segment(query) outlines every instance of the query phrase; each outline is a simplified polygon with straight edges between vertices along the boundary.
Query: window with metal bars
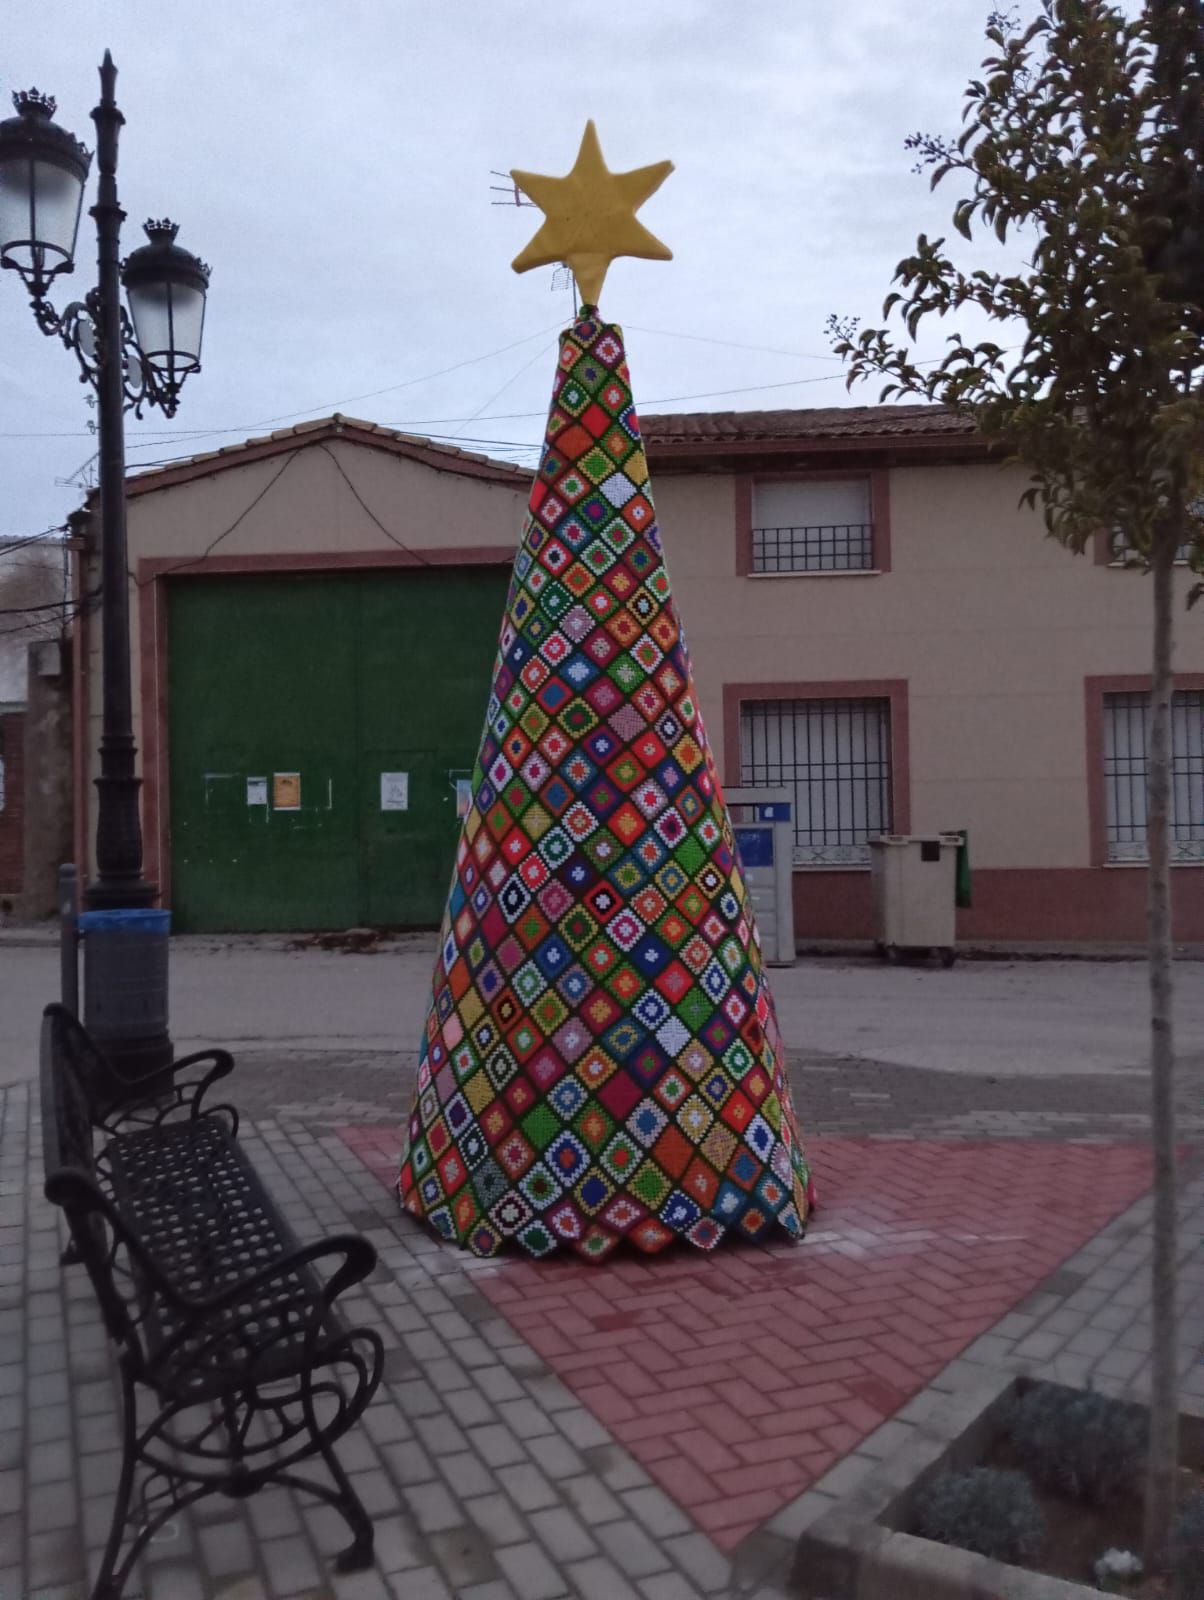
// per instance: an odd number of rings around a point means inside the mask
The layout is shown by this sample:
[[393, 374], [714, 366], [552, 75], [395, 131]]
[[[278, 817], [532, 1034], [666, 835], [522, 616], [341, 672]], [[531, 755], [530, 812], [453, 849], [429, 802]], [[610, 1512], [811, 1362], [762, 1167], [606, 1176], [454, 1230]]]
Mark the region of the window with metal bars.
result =
[[743, 702], [741, 709], [741, 784], [752, 787], [787, 787], [795, 798], [794, 864], [820, 866], [868, 865], [870, 855], [867, 839], [892, 830], [890, 700], [883, 698], [820, 698]]
[[[1109, 543], [1112, 565], [1126, 565], [1129, 547], [1123, 530], [1116, 529], [1110, 534]], [[1189, 539], [1176, 548], [1175, 563], [1179, 565], [1189, 564], [1193, 541]]]
[[[1151, 697], [1147, 692], [1105, 694], [1103, 738], [1108, 861], [1143, 861], [1147, 859], [1147, 796], [1149, 728], [1151, 719]], [[1204, 691], [1179, 691], [1172, 700], [1171, 852], [1173, 862], [1204, 862]]]
[[751, 570], [756, 574], [780, 574], [827, 571], [873, 570], [874, 544], [869, 480], [861, 478], [759, 482], [753, 486]]

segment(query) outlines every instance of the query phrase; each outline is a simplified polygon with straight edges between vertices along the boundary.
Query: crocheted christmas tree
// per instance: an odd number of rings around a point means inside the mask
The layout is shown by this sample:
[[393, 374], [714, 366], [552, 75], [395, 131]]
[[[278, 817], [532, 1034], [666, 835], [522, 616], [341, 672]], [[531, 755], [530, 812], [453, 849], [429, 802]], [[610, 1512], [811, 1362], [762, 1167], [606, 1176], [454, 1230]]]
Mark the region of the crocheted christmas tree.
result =
[[651, 1253], [680, 1238], [709, 1250], [726, 1234], [763, 1239], [777, 1230], [801, 1238], [809, 1208], [809, 1175], [792, 1110], [785, 1059], [751, 908], [663, 559], [620, 330], [587, 307], [563, 335], [546, 435], [507, 601], [490, 696], [440, 942], [399, 1186], [405, 1208], [478, 1255], [490, 1255], [511, 1240], [536, 1257], [565, 1246], [599, 1259], [624, 1238]]

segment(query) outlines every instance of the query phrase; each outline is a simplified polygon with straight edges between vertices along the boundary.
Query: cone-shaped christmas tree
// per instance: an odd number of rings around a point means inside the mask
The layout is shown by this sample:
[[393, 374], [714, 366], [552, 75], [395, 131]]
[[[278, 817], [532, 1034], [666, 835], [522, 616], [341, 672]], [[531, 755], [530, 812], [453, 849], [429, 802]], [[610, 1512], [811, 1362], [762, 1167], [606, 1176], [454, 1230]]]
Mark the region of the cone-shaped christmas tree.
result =
[[[809, 1177], [791, 1107], [784, 1051], [762, 965], [760, 946], [661, 551], [620, 330], [587, 306], [563, 336], [545, 442], [511, 583], [482, 738], [441, 936], [399, 1189], [405, 1207], [477, 1254], [490, 1255], [511, 1239], [536, 1256], [565, 1244], [598, 1259], [623, 1238], [655, 1252], [680, 1236], [709, 1249], [726, 1233], [762, 1239], [776, 1227], [801, 1238], [809, 1208]], [[657, 167], [622, 175], [606, 174], [590, 126], [575, 173], [624, 185], [633, 228], [618, 248], [582, 236], [581, 210], [572, 216], [572, 250], [555, 237], [555, 201], [537, 187], [573, 182], [517, 176], [550, 217], [518, 264], [538, 264], [540, 240], [596, 295], [610, 254], [667, 254], [633, 219]]]

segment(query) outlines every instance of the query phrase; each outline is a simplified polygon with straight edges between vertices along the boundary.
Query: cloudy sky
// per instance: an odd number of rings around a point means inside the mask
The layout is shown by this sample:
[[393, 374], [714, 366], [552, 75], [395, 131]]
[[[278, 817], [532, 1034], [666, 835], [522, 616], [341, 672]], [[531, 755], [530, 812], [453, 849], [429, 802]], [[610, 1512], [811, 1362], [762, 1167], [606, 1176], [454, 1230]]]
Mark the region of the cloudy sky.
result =
[[[638, 407], [644, 411], [802, 406], [870, 401], [874, 392], [848, 394], [823, 334], [829, 310], [876, 316], [895, 264], [921, 230], [944, 232], [954, 193], [912, 175], [902, 140], [916, 128], [956, 130], [965, 82], [983, 55], [984, 0], [558, 0], [212, 0], [186, 8], [154, 0], [4, 0], [0, 93], [35, 86], [58, 97], [58, 121], [91, 144], [98, 61], [112, 48], [124, 114], [120, 174], [128, 250], [141, 240], [142, 219], [167, 213], [213, 270], [202, 373], [188, 382], [176, 420], [129, 421], [129, 464], [156, 462], [336, 410], [527, 461], [547, 406], [556, 329], [570, 316], [569, 293], [553, 289], [551, 268], [516, 277], [507, 264], [535, 229], [540, 213], [493, 205], [491, 169], [569, 170], [587, 117], [596, 119], [608, 165], [620, 170], [670, 156], [678, 169], [640, 216], [676, 253], [670, 264], [618, 261], [608, 277], [602, 309], [626, 328]], [[78, 501], [94, 442], [72, 357], [37, 331], [15, 274], [0, 280], [0, 535], [29, 533], [61, 520]], [[58, 299], [77, 298], [93, 280], [89, 219], [83, 219], [78, 269]]]

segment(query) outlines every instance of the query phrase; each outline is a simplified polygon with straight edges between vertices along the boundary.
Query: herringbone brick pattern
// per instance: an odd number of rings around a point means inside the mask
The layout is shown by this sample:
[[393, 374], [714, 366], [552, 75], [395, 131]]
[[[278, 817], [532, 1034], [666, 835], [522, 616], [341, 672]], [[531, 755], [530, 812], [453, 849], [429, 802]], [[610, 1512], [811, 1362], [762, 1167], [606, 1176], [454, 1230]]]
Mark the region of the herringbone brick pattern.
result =
[[[1149, 1154], [1137, 1146], [1040, 1141], [970, 1142], [827, 1137], [812, 1140], [822, 1200], [806, 1244], [725, 1249], [702, 1260], [676, 1253], [661, 1259], [614, 1258], [603, 1268], [561, 1259], [539, 1262], [504, 1258], [473, 1282], [585, 1406], [722, 1549], [729, 1550], [849, 1452], [1146, 1188], [1149, 1181]], [[387, 1187], [395, 1184], [397, 1133], [388, 1127], [341, 1128], [341, 1136]]]

